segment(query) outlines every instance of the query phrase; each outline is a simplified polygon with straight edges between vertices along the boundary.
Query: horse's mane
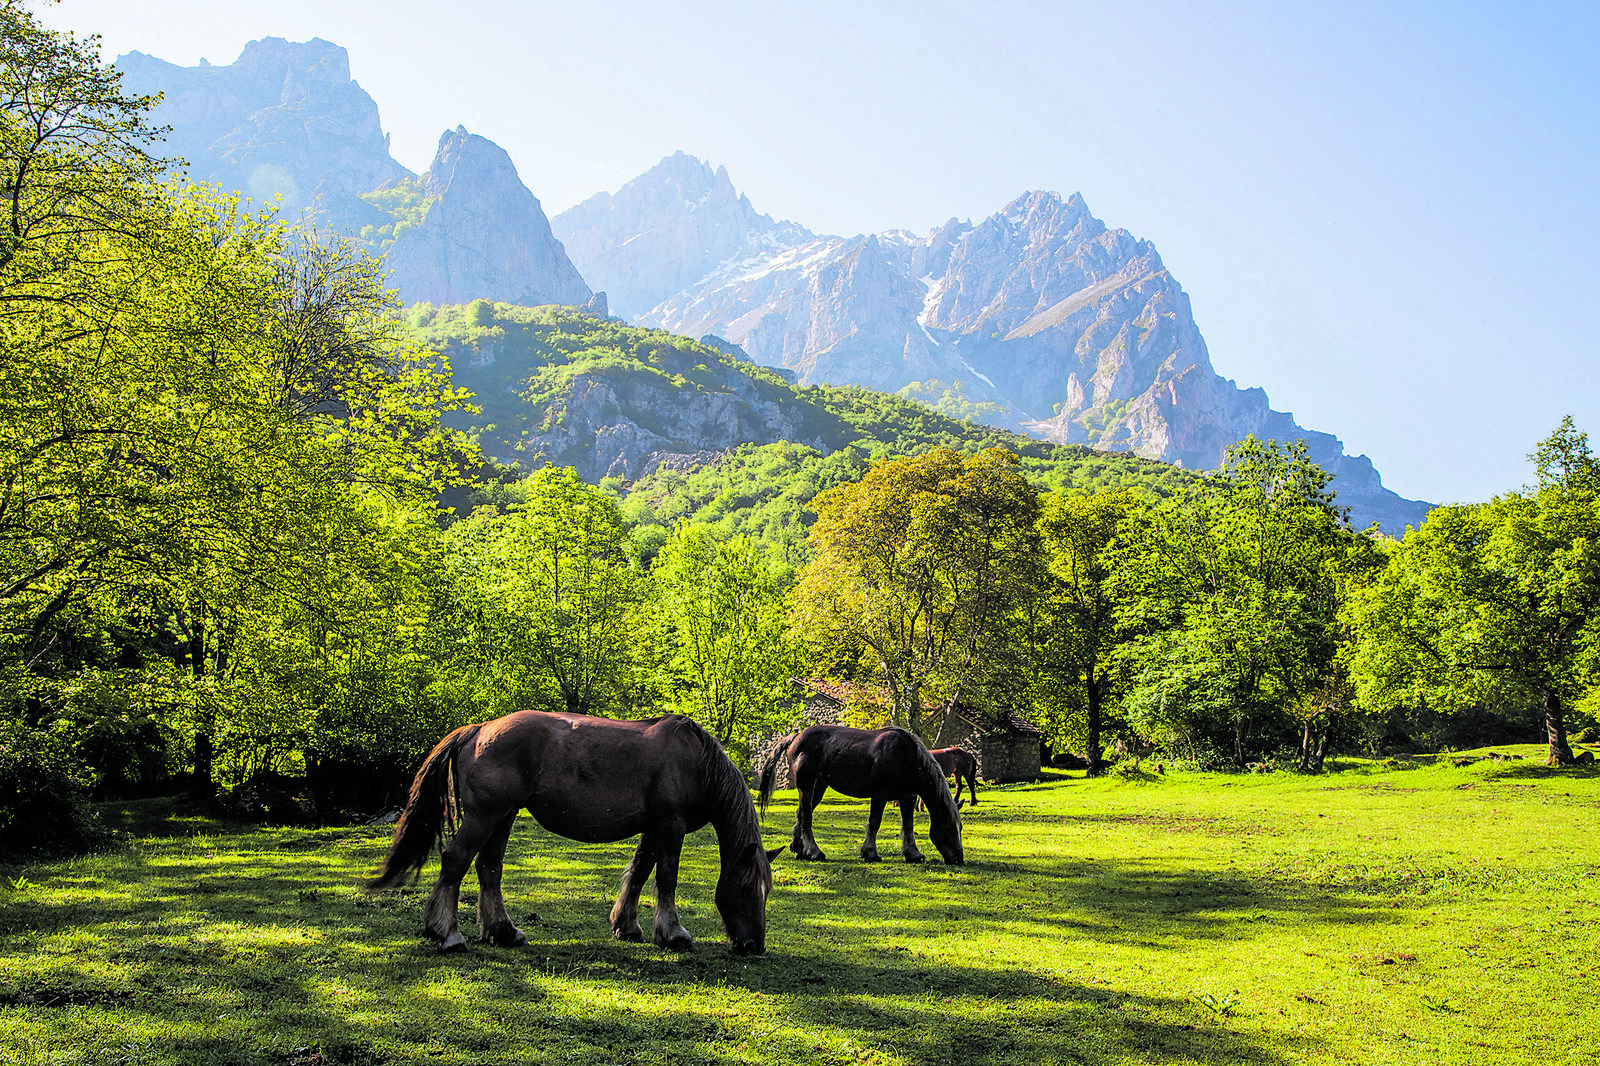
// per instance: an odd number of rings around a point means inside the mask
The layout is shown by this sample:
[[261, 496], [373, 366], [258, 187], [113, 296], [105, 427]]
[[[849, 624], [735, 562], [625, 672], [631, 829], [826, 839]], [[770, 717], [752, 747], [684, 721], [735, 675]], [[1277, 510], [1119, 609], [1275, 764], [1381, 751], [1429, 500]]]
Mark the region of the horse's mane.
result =
[[[726, 753], [720, 741], [700, 724], [686, 717], [677, 716], [677, 728], [696, 734], [703, 746], [696, 774], [706, 791], [723, 856], [723, 875], [734, 889], [753, 889], [762, 876], [765, 866], [759, 862], [729, 862], [727, 856], [736, 854], [743, 844], [753, 842], [759, 851], [761, 844], [761, 834], [748, 784]], [[724, 828], [731, 836], [723, 838]]]
[[721, 742], [710, 732], [694, 720], [682, 715], [674, 715], [676, 729], [694, 734], [702, 745], [696, 776], [706, 791], [712, 810], [737, 816], [743, 807], [748, 807], [753, 816], [754, 808], [745, 779], [727, 755]]
[[[919, 756], [917, 773], [925, 789], [924, 796], [930, 794], [943, 797], [949, 802], [949, 812], [959, 820], [958, 809], [946, 783], [946, 775], [925, 743], [919, 739], [917, 745]], [[928, 807], [931, 815], [932, 804]], [[906, 730], [901, 730], [913, 736]]]

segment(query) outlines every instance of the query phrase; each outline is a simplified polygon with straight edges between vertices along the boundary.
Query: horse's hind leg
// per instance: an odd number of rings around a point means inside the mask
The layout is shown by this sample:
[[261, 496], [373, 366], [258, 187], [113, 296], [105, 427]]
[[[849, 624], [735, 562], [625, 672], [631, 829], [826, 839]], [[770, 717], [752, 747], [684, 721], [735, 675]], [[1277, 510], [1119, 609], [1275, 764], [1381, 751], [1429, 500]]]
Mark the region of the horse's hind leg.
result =
[[425, 911], [425, 933], [439, 943], [440, 950], [446, 952], [462, 950], [467, 944], [459, 929], [457, 915], [461, 882], [476, 856], [498, 824], [489, 822], [474, 814], [466, 814], [450, 842], [441, 851], [439, 877], [431, 894]]
[[691, 951], [695, 946], [693, 938], [680, 922], [675, 908], [675, 892], [677, 883], [683, 834], [679, 831], [658, 836], [656, 883], [656, 903], [654, 921], [653, 940], [655, 944], [676, 951]]
[[901, 845], [904, 860], [909, 863], [919, 863], [924, 861], [925, 857], [916, 846], [914, 835], [913, 802], [914, 797], [906, 796], [899, 801], [902, 819]]
[[508, 840], [518, 814], [514, 809], [495, 828], [479, 852], [475, 865], [480, 890], [478, 912], [481, 939], [503, 947], [520, 947], [526, 943], [526, 936], [511, 920], [506, 909], [502, 892], [503, 859]]
[[878, 862], [881, 858], [877, 850], [876, 839], [888, 799], [873, 797], [871, 801], [866, 835], [860, 847], [861, 858], [868, 862]]
[[650, 833], [642, 836], [633, 858], [623, 873], [619, 894], [610, 914], [612, 935], [619, 940], [638, 942], [643, 940], [642, 930], [638, 922], [638, 905], [641, 891], [657, 861]]
[[813, 775], [807, 780], [803, 769], [795, 776], [800, 783], [796, 815], [796, 822], [791, 842], [791, 848], [798, 858], [805, 860], [822, 861], [827, 858], [816, 843], [812, 828], [814, 810], [819, 805], [827, 786]]

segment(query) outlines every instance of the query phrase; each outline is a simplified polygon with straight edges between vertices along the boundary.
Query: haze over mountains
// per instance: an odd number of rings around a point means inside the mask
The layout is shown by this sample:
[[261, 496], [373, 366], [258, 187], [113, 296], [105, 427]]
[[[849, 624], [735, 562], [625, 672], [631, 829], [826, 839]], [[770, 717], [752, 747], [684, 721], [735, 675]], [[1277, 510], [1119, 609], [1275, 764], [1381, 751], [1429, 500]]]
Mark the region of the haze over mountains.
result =
[[156, 118], [174, 127], [166, 150], [189, 161], [191, 175], [262, 197], [279, 192], [286, 210], [345, 233], [387, 258], [392, 283], [407, 302], [459, 303], [481, 298], [523, 304], [570, 304], [692, 337], [714, 335], [805, 383], [857, 384], [904, 395], [951, 414], [1057, 441], [1127, 451], [1196, 469], [1216, 467], [1226, 448], [1249, 434], [1281, 440], [1305, 439], [1312, 458], [1333, 474], [1340, 499], [1359, 524], [1376, 520], [1390, 533], [1419, 522], [1429, 506], [1386, 491], [1366, 456], [1348, 456], [1333, 434], [1304, 430], [1288, 414], [1272, 410], [1263, 389], [1242, 389], [1215, 371], [1187, 297], [1151, 243], [1097, 220], [1080, 196], [1030, 190], [977, 223], [953, 219], [924, 235], [895, 231], [847, 237], [821, 235], [758, 212], [725, 172], [680, 151], [613, 193], [600, 193], [549, 220], [498, 145], [458, 127], [444, 133], [428, 173], [416, 177], [390, 158], [374, 101], [351, 79], [344, 49], [319, 39], [303, 44], [269, 39], [251, 43], [232, 66], [184, 68], [135, 52], [116, 61], [131, 89], [166, 93]]

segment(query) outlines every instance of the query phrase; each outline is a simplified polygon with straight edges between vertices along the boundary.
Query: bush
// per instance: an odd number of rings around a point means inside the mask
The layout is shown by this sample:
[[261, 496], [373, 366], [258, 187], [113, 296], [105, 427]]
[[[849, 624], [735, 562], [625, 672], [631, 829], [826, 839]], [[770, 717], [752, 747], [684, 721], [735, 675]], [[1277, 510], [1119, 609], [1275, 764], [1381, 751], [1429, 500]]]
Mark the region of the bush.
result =
[[28, 727], [20, 722], [0, 723], [0, 851], [42, 854], [66, 854], [109, 845], [116, 838], [100, 821], [89, 801], [90, 772], [76, 756], [69, 741], [60, 735]]

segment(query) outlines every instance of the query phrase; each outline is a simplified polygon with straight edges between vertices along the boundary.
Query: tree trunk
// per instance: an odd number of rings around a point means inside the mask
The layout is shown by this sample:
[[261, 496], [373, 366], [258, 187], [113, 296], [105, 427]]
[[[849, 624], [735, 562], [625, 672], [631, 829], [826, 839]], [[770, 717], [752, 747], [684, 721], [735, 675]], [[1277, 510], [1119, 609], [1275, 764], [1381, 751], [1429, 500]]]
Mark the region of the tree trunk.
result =
[[1101, 724], [1101, 694], [1099, 686], [1091, 674], [1086, 687], [1087, 717], [1086, 759], [1088, 763], [1087, 774], [1091, 776], [1097, 776], [1105, 772], [1105, 766], [1102, 759]]
[[1566, 735], [1564, 706], [1559, 695], [1552, 691], [1546, 690], [1542, 693], [1549, 748], [1547, 760], [1547, 765], [1554, 766], [1573, 764], [1574, 756]]
[[1318, 773], [1322, 769], [1327, 733], [1327, 723], [1319, 717], [1304, 722], [1299, 754], [1298, 771], [1308, 773]]
[[[197, 798], [210, 800], [216, 793], [214, 774], [214, 747], [215, 713], [209, 702], [202, 699], [196, 717], [193, 756], [194, 765], [191, 790]], [[206, 645], [206, 631], [203, 621], [192, 617], [189, 627], [188, 654], [191, 675], [198, 681], [205, 675], [207, 662]]]

